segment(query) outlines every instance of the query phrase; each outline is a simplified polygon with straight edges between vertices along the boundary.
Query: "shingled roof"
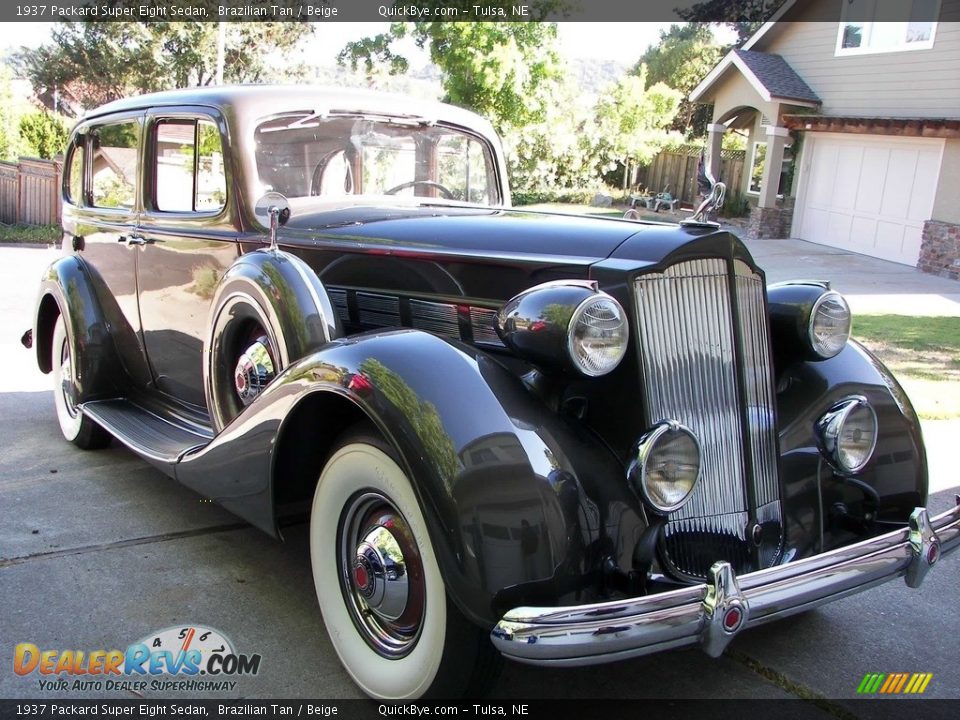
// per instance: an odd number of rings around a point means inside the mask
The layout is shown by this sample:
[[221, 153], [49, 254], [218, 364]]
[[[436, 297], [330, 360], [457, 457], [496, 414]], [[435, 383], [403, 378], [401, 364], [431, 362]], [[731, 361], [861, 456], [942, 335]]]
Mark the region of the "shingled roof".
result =
[[733, 52], [738, 56], [769, 93], [773, 97], [819, 103], [820, 99], [801, 77], [796, 72], [780, 55], [762, 52], [737, 49]]

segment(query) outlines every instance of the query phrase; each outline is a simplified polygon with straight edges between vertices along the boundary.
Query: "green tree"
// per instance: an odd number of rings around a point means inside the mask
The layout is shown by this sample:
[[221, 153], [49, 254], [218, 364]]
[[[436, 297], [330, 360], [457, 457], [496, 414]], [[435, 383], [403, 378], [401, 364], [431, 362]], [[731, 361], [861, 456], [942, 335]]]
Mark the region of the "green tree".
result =
[[694, 104], [689, 99], [689, 95], [720, 60], [725, 51], [724, 47], [717, 42], [709, 26], [702, 23], [672, 24], [669, 29], [661, 32], [659, 43], [648, 48], [631, 72], [639, 75], [646, 66], [648, 84], [652, 85], [660, 82], [679, 91], [682, 97], [671, 129], [686, 133], [690, 137], [698, 137], [704, 134], [706, 124], [710, 121], [711, 111], [709, 106]]
[[598, 169], [602, 172], [610, 171], [617, 163], [626, 166], [631, 161], [646, 165], [663, 147], [682, 141], [679, 136], [668, 131], [676, 115], [681, 99], [680, 92], [660, 82], [647, 87], [646, 69], [641, 67], [639, 74], [625, 76], [602, 95], [595, 108], [595, 120], [600, 139], [600, 158], [605, 166]]
[[[30, 80], [38, 93], [58, 91], [73, 98], [87, 109], [134, 93], [212, 84], [216, 73], [218, 24], [209, 22], [107, 22], [103, 23], [59, 22], [50, 42], [35, 49], [23, 49], [14, 58], [22, 74]], [[224, 82], [236, 83], [286, 79], [291, 71], [274, 69], [287, 63], [268, 63], [268, 57], [276, 53], [288, 53], [304, 37], [314, 32], [311, 23], [249, 23], [228, 23], [226, 30]]]
[[550, 93], [553, 101], [544, 107], [542, 117], [537, 121], [510, 127], [501, 132], [511, 185], [514, 191], [543, 191], [586, 188], [597, 183], [596, 169], [599, 163], [599, 135], [593, 121], [592, 108], [580, 102], [578, 89], [569, 77], [554, 83]]
[[[500, 132], [515, 127], [542, 120], [550, 97], [549, 91], [562, 76], [561, 64], [556, 50], [557, 24], [542, 22], [434, 22], [393, 23], [388, 32], [347, 44], [337, 58], [341, 65], [348, 65], [355, 70], [362, 65], [370, 76], [377, 67], [386, 68], [390, 74], [404, 73], [409, 66], [408, 60], [394, 50], [395, 42], [411, 36], [418, 46], [428, 50], [432, 62], [441, 70], [445, 101], [470, 109], [489, 118]], [[470, 6], [469, 0], [447, 5]], [[510, 3], [494, 3], [508, 9]], [[547, 11], [546, 4], [538, 10]]]
[[783, 4], [784, 0], [705, 0], [688, 7], [677, 9], [677, 14], [687, 21], [709, 23], [714, 22], [726, 25], [734, 29], [738, 35], [738, 45], [745, 41]]
[[46, 111], [35, 111], [21, 117], [19, 123], [19, 133], [21, 141], [21, 152], [26, 155], [47, 159], [53, 158], [64, 151], [70, 130], [61, 118]]
[[6, 65], [0, 65], [0, 160], [9, 161], [15, 161], [19, 154], [19, 131], [16, 114], [13, 107], [12, 80], [12, 74]]

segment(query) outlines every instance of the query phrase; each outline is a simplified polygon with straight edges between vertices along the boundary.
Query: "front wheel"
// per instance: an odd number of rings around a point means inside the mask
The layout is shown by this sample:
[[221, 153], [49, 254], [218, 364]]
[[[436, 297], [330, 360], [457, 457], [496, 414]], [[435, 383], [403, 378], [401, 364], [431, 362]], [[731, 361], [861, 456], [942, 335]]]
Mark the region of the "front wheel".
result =
[[82, 449], [99, 449], [107, 446], [111, 438], [110, 434], [80, 411], [75, 404], [74, 376], [76, 365], [67, 335], [64, 317], [60, 315], [57, 320], [53, 332], [51, 363], [53, 382], [54, 400], [57, 418], [64, 438]]
[[419, 504], [407, 476], [379, 440], [369, 435], [352, 438], [333, 453], [322, 473], [314, 497], [310, 526], [311, 561], [318, 598], [333, 646], [346, 670], [365, 693], [377, 699], [413, 699], [425, 696], [458, 696], [483, 694], [497, 677], [501, 660], [484, 632], [468, 622], [448, 597]]

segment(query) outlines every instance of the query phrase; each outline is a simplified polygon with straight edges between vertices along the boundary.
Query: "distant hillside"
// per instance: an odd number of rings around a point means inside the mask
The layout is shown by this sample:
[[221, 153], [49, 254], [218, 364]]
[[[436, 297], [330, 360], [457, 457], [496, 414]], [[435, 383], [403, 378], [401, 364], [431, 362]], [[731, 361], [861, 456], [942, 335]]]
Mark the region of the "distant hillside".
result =
[[569, 73], [583, 93], [595, 96], [608, 84], [616, 82], [629, 71], [630, 66], [616, 61], [596, 59], [577, 58], [568, 60], [567, 65]]

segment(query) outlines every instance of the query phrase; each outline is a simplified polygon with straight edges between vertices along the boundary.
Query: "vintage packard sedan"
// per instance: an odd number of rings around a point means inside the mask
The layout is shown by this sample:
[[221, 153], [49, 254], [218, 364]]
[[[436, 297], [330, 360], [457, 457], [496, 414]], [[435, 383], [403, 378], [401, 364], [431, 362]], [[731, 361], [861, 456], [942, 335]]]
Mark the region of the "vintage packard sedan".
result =
[[43, 372], [52, 373], [57, 417], [65, 438], [82, 448], [100, 448], [115, 438], [167, 474], [276, 537], [286, 516], [309, 511], [309, 542], [316, 593], [333, 646], [354, 681], [372, 697], [399, 698], [484, 692], [506, 658], [545, 666], [602, 663], [693, 644], [716, 657], [740, 631], [902, 576], [915, 588], [941, 555], [960, 546], [960, 506], [934, 518], [926, 513], [927, 465], [917, 417], [901, 387], [884, 366], [851, 339], [846, 301], [826, 284], [806, 281], [769, 286], [744, 244], [699, 213], [682, 225], [513, 211], [499, 142], [487, 121], [456, 107], [363, 92], [309, 88], [236, 87], [159, 93], [114, 102], [90, 113], [74, 128], [65, 159], [62, 255], [43, 276], [33, 330], [24, 337]]

